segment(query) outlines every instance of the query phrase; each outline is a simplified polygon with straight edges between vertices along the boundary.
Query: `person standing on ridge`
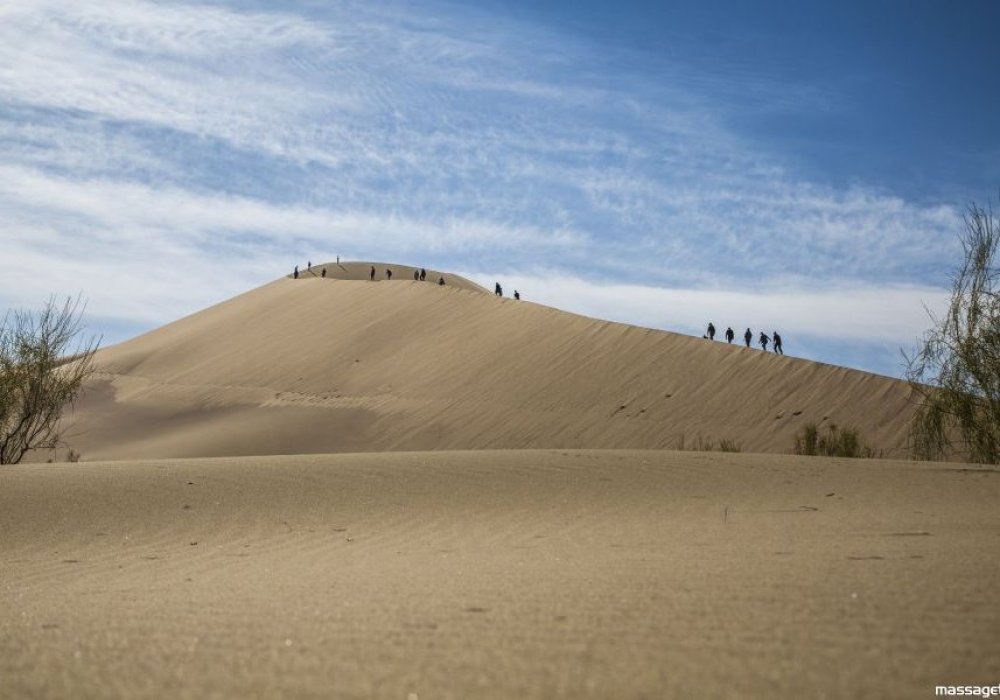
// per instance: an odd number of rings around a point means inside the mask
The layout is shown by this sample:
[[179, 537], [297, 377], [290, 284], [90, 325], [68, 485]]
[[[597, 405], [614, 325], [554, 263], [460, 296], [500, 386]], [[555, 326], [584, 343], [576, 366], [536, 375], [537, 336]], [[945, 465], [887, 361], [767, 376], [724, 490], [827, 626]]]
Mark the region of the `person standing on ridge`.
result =
[[386, 271], [386, 275], [388, 280], [391, 280], [392, 278], [392, 270], [387, 268]]
[[419, 280], [421, 281], [425, 281], [426, 277], [426, 270], [422, 267], [419, 274]]
[[773, 339], [773, 349], [775, 353], [783, 355], [782, 340], [780, 335], [775, 330], [772, 335]]
[[326, 277], [327, 273], [326, 267], [325, 266], [322, 270], [321, 277], [324, 278]]
[[727, 327], [725, 335], [727, 343], [731, 344], [734, 338], [734, 332], [731, 327]]
[[766, 352], [767, 350], [767, 346], [770, 340], [768, 336], [762, 331], [759, 338], [759, 342], [762, 348]]
[[299, 272], [298, 265], [295, 265], [293, 273], [293, 278], [298, 280], [299, 276]]
[[419, 281], [419, 271], [415, 269], [414, 272], [414, 281]]
[[376, 274], [375, 267], [371, 265], [370, 274], [370, 280], [374, 282], [375, 274]]
[[707, 335], [708, 339], [713, 340], [716, 330], [712, 322], [709, 322], [707, 330]]
[[444, 276], [440, 277], [439, 278], [438, 286], [443, 286], [445, 285], [445, 281], [443, 277]]
[[751, 348], [752, 334], [751, 330], [747, 327], [744, 337], [745, 343], [747, 348]]
[[495, 286], [495, 295], [497, 296], [501, 296], [503, 295], [502, 288], [499, 282], [497, 282]]
[[311, 261], [308, 261], [307, 264], [307, 271], [311, 271]]
[[520, 300], [520, 295], [518, 290], [515, 290], [514, 295], [514, 299], [516, 300]]

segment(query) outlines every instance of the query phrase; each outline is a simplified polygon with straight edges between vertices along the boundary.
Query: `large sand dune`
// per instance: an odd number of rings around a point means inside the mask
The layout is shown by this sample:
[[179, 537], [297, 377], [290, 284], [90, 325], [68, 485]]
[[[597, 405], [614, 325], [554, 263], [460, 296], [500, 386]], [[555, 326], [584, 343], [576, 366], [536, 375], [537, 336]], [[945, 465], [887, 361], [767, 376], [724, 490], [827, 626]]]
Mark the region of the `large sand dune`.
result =
[[[427, 283], [412, 281], [412, 268], [393, 264], [394, 280], [384, 281], [385, 262], [376, 264], [381, 280], [368, 282], [369, 263], [349, 263], [304, 271], [298, 280], [284, 278], [125, 343], [99, 352], [99, 374], [75, 413], [69, 439], [85, 460], [438, 449], [532, 448], [670, 448], [726, 439], [739, 443], [744, 451], [790, 452], [795, 432], [808, 422], [855, 426], [867, 442], [887, 456], [905, 456], [910, 391], [903, 382], [861, 372], [667, 332], [590, 319], [528, 302], [496, 297], [473, 283], [447, 273], [429, 272]], [[436, 285], [438, 274], [445, 274], [447, 286]]]
[[6, 698], [662, 698], [874, 698], [933, 697], [935, 684], [995, 684], [1000, 678], [1000, 609], [997, 604], [1000, 473], [954, 465], [680, 452], [486, 451], [243, 458], [17, 466], [0, 469], [0, 695]]

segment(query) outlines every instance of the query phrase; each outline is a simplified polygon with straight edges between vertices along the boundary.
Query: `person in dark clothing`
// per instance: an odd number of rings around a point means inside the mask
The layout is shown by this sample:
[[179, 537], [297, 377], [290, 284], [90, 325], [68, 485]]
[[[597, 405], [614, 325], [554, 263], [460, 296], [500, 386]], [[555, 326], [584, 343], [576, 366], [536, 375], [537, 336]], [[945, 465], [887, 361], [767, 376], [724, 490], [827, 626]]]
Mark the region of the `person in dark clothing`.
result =
[[327, 271], [325, 266], [322, 270], [321, 277], [324, 278], [326, 277]]
[[515, 290], [514, 295], [514, 299], [516, 300], [520, 300], [520, 295], [518, 290]]
[[415, 270], [414, 271], [414, 281], [419, 281], [419, 271]]
[[419, 276], [419, 280], [423, 282], [426, 278], [426, 270], [422, 268], [420, 271]]
[[307, 270], [310, 271], [311, 271], [311, 261], [308, 261], [307, 264]]
[[439, 277], [439, 283], [438, 281], [439, 286], [443, 286], [445, 285], [445, 281], [443, 277]]
[[713, 340], [716, 330], [712, 322], [709, 322], [707, 330], [707, 335], [708, 339]]
[[293, 273], [293, 278], [298, 280], [299, 276], [299, 270], [297, 265], [295, 265]]
[[752, 339], [752, 334], [751, 330], [747, 327], [744, 337], [745, 343], [747, 348], [750, 348]]
[[370, 273], [370, 281], [374, 281], [375, 276], [376, 272], [374, 266], [371, 266]]
[[773, 349], [776, 354], [783, 354], [782, 341], [781, 337], [776, 330], [772, 335], [773, 339]]
[[392, 270], [390, 269], [386, 269], [386, 275], [388, 280], [391, 280], [392, 278]]
[[766, 353], [767, 347], [770, 339], [764, 332], [760, 332], [759, 342], [762, 348]]
[[502, 288], [499, 282], [497, 282], [495, 286], [495, 295], [497, 296], [501, 296], [503, 295]]
[[725, 335], [727, 342], [731, 344], [734, 338], [734, 332], [731, 327], [727, 327]]

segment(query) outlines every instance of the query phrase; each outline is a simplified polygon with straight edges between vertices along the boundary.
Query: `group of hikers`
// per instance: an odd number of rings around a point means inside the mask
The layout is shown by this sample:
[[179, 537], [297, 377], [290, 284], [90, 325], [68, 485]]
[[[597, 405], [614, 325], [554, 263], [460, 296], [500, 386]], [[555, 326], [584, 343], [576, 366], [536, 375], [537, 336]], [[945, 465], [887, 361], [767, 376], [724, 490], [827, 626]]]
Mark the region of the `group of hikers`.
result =
[[[503, 293], [502, 287], [498, 281], [495, 285], [495, 295], [502, 297]], [[520, 300], [520, 294], [518, 290], [515, 290], [513, 296], [514, 300]]]
[[[422, 268], [419, 270], [414, 270], [413, 277], [414, 281], [425, 281], [427, 276], [426, 270]], [[369, 273], [369, 277], [371, 281], [375, 281], [377, 273], [375, 266], [371, 265]], [[384, 272], [386, 280], [391, 280], [393, 275], [392, 268], [386, 268]], [[295, 265], [293, 271], [293, 279], [299, 279], [300, 275], [299, 266]], [[312, 276], [316, 276], [312, 269], [311, 261], [308, 261], [306, 271], [310, 273]], [[439, 276], [438, 285], [443, 287], [446, 283], [443, 276]], [[327, 274], [326, 266], [324, 266], [319, 277], [325, 278]], [[340, 265], [340, 257], [337, 255], [337, 264]]]
[[[773, 352], [777, 354], [783, 354], [782, 341], [781, 337], [777, 331], [774, 331], [770, 337], [765, 332], [761, 331], [759, 335], [758, 341], [761, 347], [766, 352], [768, 348], [768, 344], [773, 342]], [[714, 340], [716, 329], [713, 323], [709, 322], [706, 335], [702, 337], [710, 340]], [[743, 336], [747, 348], [751, 348], [751, 343], [753, 339], [753, 333], [748, 327]], [[725, 337], [728, 343], [732, 343], [735, 336], [733, 329], [729, 326], [725, 333]]]

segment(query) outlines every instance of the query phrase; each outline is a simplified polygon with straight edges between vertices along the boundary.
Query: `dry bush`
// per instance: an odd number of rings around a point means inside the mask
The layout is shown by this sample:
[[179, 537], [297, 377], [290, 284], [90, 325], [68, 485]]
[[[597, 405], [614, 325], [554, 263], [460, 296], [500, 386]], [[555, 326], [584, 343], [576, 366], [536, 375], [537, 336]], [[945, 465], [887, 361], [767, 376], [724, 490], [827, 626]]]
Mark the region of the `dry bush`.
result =
[[874, 450], [863, 443], [858, 430], [854, 428], [843, 428], [831, 423], [827, 427], [825, 432], [810, 422], [795, 434], [794, 454], [809, 456], [828, 456], [852, 458], [873, 458], [877, 455]]
[[931, 316], [934, 326], [926, 335], [915, 355], [907, 358], [907, 377], [918, 401], [911, 432], [914, 457], [928, 459], [943, 459], [953, 454], [978, 463], [1000, 463], [1000, 274], [996, 258], [1000, 230], [991, 210], [971, 205], [964, 218], [965, 227], [961, 237], [964, 256], [961, 266], [954, 274], [948, 310], [941, 319]]
[[74, 403], [84, 380], [93, 372], [93, 358], [98, 346], [97, 338], [80, 341], [82, 308], [79, 300], [68, 299], [61, 305], [51, 298], [40, 312], [14, 311], [6, 313], [0, 326], [0, 464], [18, 463], [30, 450], [53, 449], [62, 444], [60, 422], [63, 411]]

